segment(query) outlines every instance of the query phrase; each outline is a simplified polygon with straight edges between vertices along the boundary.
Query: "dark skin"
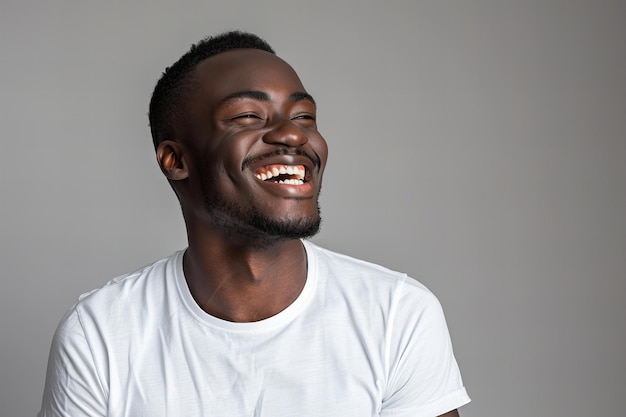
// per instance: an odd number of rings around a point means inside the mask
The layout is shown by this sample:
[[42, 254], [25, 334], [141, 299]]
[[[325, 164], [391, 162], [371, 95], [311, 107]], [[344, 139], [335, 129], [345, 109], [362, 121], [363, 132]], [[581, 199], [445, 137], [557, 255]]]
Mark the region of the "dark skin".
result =
[[[177, 139], [161, 143], [157, 150], [157, 158], [163, 172], [171, 180], [180, 200], [187, 228], [189, 245], [184, 258], [185, 276], [196, 301], [208, 313], [225, 320], [240, 322], [258, 321], [272, 316], [283, 310], [295, 300], [304, 286], [307, 270], [305, 252], [300, 241], [273, 236], [258, 230], [245, 230], [243, 234], [226, 227], [207, 212], [204, 201], [207, 193], [241, 207], [254, 205], [261, 214], [272, 219], [290, 219], [295, 222], [318, 216], [317, 201], [328, 149], [315, 124], [315, 104], [309, 97], [296, 74], [290, 66], [272, 54], [254, 49], [240, 49], [226, 52], [207, 59], [198, 65], [193, 75], [199, 87], [192, 93], [187, 105], [188, 123]], [[255, 177], [255, 170], [270, 164], [299, 165], [307, 168], [307, 182], [303, 185], [283, 185], [262, 181]], [[261, 158], [281, 151], [288, 154]], [[295, 155], [296, 151], [303, 151], [309, 156]], [[247, 159], [253, 161], [249, 166], [242, 166]], [[246, 221], [227, 218], [230, 223]], [[219, 218], [229, 216], [220, 212]]]
[[[306, 253], [299, 239], [280, 235], [274, 232], [250, 226], [253, 214], [273, 222], [286, 222], [293, 225], [315, 222], [318, 217], [317, 201], [327, 157], [327, 144], [317, 130], [315, 102], [307, 93], [294, 70], [284, 61], [270, 53], [253, 49], [237, 49], [213, 56], [200, 63], [193, 72], [194, 86], [187, 100], [185, 122], [172, 139], [164, 141], [157, 147], [157, 159], [162, 171], [170, 181], [180, 200], [188, 235], [188, 246], [183, 263], [185, 276], [192, 294], [201, 308], [211, 315], [233, 322], [259, 321], [274, 316], [295, 301], [304, 286], [307, 273]], [[298, 167], [306, 172], [303, 184], [279, 184], [257, 178], [269, 168], [280, 165]], [[455, 410], [443, 415], [449, 417], [459, 416]]]

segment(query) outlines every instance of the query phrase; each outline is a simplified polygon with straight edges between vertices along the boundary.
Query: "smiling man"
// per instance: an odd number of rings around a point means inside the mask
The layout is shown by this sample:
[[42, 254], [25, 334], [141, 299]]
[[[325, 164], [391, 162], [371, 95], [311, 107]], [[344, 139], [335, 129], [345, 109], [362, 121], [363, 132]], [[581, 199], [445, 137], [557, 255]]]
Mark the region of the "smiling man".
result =
[[52, 343], [41, 416], [271, 416], [457, 416], [456, 408], [469, 402], [453, 353], [443, 313], [437, 299], [422, 285], [403, 274], [322, 249], [304, 239], [317, 233], [320, 223], [318, 200], [327, 154], [327, 144], [317, 129], [315, 102], [294, 71], [260, 38], [243, 32], [229, 32], [201, 41], [167, 70], [157, 84], [150, 105], [150, 123], [158, 162], [180, 201], [188, 236], [188, 247], [141, 270], [116, 278], [100, 289], [82, 295], [62, 321]]

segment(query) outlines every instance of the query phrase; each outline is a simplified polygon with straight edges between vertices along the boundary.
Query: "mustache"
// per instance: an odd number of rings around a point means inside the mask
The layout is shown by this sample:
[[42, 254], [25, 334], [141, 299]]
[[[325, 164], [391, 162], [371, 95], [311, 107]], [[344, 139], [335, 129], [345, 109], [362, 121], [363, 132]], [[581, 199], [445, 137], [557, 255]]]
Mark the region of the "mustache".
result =
[[246, 168], [252, 164], [271, 157], [287, 155], [295, 155], [307, 157], [308, 159], [312, 161], [315, 167], [319, 167], [321, 164], [321, 160], [316, 154], [312, 154], [301, 149], [289, 149], [283, 148], [275, 151], [244, 159], [242, 165], [242, 169]]

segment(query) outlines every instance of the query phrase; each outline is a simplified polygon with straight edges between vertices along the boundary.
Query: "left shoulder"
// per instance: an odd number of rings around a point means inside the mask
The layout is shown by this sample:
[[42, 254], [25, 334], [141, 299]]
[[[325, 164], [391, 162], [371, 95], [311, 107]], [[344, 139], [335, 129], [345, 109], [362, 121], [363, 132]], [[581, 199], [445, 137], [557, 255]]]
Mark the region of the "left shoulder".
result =
[[365, 287], [372, 291], [393, 294], [394, 298], [399, 297], [438, 303], [430, 290], [420, 282], [410, 277], [405, 273], [399, 272], [380, 265], [335, 252], [318, 246], [308, 241], [304, 242], [310, 262], [319, 275], [331, 278], [337, 282], [352, 286]]

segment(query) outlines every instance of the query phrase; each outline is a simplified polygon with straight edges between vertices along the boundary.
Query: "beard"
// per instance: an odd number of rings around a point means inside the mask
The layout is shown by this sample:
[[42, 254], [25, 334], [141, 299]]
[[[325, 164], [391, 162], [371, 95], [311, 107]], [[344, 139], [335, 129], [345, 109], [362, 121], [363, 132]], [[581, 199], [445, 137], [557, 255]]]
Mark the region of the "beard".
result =
[[286, 240], [299, 239], [311, 237], [319, 232], [321, 224], [321, 218], [319, 204], [317, 202], [317, 212], [313, 217], [299, 216], [280, 218], [272, 218], [263, 214], [255, 204], [244, 206], [238, 203], [226, 200], [216, 193], [211, 193], [203, 179], [202, 184], [202, 192], [205, 210], [209, 215], [214, 226], [221, 230], [233, 238], [257, 248], [266, 248], [272, 245]]

